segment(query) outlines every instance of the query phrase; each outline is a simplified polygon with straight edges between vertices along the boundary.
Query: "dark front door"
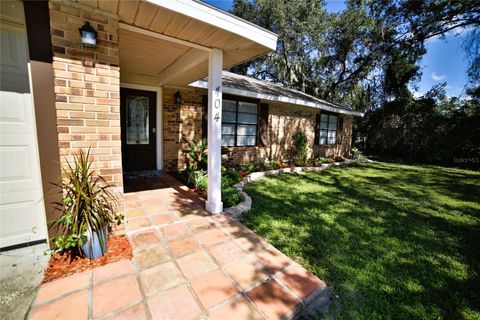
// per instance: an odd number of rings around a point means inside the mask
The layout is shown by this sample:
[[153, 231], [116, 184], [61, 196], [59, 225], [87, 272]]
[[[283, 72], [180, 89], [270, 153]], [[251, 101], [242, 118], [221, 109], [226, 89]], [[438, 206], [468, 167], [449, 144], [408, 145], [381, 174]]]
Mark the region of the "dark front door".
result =
[[152, 170], [156, 170], [156, 93], [154, 92], [130, 89], [121, 88], [121, 127], [122, 149], [122, 164], [125, 172]]

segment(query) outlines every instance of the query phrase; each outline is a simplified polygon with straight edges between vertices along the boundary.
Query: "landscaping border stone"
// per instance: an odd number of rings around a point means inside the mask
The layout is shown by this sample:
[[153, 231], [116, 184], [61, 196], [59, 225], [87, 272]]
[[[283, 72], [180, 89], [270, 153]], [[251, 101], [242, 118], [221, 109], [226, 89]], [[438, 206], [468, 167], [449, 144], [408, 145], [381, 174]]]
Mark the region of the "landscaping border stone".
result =
[[351, 164], [359, 162], [356, 160], [350, 160], [348, 159], [342, 162], [326, 163], [318, 167], [292, 167], [266, 171], [260, 172], [253, 172], [244, 177], [239, 183], [233, 186], [244, 196], [244, 201], [240, 202], [237, 206], [227, 208], [223, 211], [229, 214], [233, 217], [238, 219], [242, 214], [251, 210], [252, 204], [252, 200], [250, 196], [243, 190], [246, 185], [266, 176], [274, 176], [287, 173], [294, 173], [301, 174], [304, 172], [318, 172], [323, 171], [330, 167], [335, 166], [342, 166]]

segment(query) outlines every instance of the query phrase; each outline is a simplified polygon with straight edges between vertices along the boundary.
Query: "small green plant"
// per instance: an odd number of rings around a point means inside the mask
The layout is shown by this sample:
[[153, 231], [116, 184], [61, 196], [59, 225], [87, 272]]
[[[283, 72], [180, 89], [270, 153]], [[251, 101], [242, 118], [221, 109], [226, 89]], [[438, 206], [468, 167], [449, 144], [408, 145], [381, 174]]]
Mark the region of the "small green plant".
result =
[[293, 161], [295, 165], [301, 166], [305, 165], [307, 160], [308, 154], [308, 140], [306, 134], [302, 131], [298, 131], [300, 132], [295, 133], [293, 137]]
[[187, 171], [193, 171], [203, 169], [203, 170], [207, 168], [207, 140], [204, 139], [200, 141], [195, 140], [189, 141], [183, 139], [187, 144], [187, 148], [183, 149], [182, 150], [186, 158], [187, 162]]
[[354, 147], [352, 150], [353, 158], [358, 161], [356, 162], [362, 163], [367, 162], [368, 159], [362, 153], [358, 148]]
[[222, 178], [221, 176], [222, 182], [222, 188], [227, 187], [231, 187], [241, 181], [241, 177], [240, 173], [237, 169], [233, 167], [227, 168], [222, 167]]
[[202, 170], [198, 170], [189, 172], [189, 183], [193, 184], [196, 190], [203, 193], [207, 190], [208, 180], [208, 178], [207, 171], [200, 169]]
[[222, 200], [224, 204], [225, 207], [231, 207], [235, 206], [244, 200], [244, 196], [235, 188], [231, 187], [222, 187]]
[[[94, 233], [112, 225], [116, 222], [117, 224], [121, 223], [123, 219], [123, 215], [116, 214], [116, 209], [118, 202], [115, 196], [110, 190], [113, 185], [107, 183], [103, 177], [95, 175], [92, 169], [92, 161], [90, 157], [90, 149], [86, 153], [81, 149], [78, 154], [74, 157], [73, 162], [67, 162], [66, 166], [62, 167], [63, 177], [62, 182], [54, 185], [59, 189], [59, 193], [63, 196], [60, 201], [54, 203], [55, 210], [61, 213], [58, 218], [50, 223], [50, 227], [55, 227], [62, 232], [60, 235], [53, 239], [56, 247], [54, 252], [70, 249], [76, 249], [78, 254], [82, 255], [80, 248], [84, 245], [87, 240], [90, 244]], [[101, 243], [102, 251], [105, 244]], [[103, 242], [102, 236], [98, 238]]]
[[255, 163], [253, 161], [249, 161], [249, 162], [244, 165], [243, 164], [243, 169], [246, 173], [250, 173], [254, 171], [255, 171]]

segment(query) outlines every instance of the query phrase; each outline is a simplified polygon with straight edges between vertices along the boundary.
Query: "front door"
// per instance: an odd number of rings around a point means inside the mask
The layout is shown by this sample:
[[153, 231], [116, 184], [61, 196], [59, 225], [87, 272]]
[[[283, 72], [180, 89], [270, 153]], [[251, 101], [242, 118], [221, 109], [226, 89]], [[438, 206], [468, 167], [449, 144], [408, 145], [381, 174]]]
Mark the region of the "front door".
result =
[[121, 88], [121, 127], [122, 149], [122, 163], [124, 172], [156, 170], [156, 93], [154, 92]]

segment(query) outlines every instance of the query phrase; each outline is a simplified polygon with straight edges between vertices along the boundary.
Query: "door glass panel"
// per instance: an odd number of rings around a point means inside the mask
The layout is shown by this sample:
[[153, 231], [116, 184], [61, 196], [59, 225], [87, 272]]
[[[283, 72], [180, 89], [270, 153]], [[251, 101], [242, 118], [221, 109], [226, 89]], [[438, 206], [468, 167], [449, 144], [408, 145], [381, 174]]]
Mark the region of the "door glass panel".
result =
[[130, 145], [139, 144], [149, 144], [149, 101], [148, 97], [144, 96], [140, 96], [128, 95], [126, 98], [126, 143]]

